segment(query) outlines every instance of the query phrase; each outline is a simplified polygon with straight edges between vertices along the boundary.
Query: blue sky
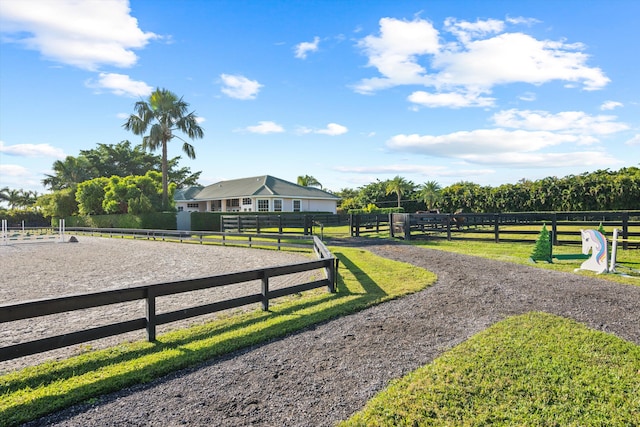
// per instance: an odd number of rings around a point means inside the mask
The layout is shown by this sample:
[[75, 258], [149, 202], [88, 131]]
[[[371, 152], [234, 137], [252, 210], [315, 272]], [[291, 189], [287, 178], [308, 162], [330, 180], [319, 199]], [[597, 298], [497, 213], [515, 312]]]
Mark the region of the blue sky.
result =
[[167, 88], [183, 98], [202, 120], [205, 138], [193, 141], [197, 158], [192, 161], [180, 152], [181, 141], [171, 142], [169, 156], [182, 155], [181, 165], [202, 172], [201, 183], [268, 174], [295, 182], [299, 175], [312, 175], [328, 189], [336, 191], [401, 176], [418, 184], [433, 180], [445, 186], [464, 180], [494, 186], [510, 182], [640, 165], [640, 3], [634, 0], [580, 1], [390, 1], [132, 0], [1, 0], [0, 5], [0, 186], [45, 192], [41, 182], [55, 161], [97, 146], [127, 140], [139, 145], [141, 138], [121, 128], [136, 101], [147, 97], [155, 87]]

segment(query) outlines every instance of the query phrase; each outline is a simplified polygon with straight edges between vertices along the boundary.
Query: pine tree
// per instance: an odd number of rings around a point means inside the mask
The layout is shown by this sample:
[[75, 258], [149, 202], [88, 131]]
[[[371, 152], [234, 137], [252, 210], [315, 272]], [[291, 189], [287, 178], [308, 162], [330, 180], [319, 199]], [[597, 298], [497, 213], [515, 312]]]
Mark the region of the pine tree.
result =
[[543, 224], [543, 226], [536, 241], [534, 250], [530, 258], [533, 262], [540, 261], [552, 262], [551, 255], [551, 245], [550, 234], [546, 227], [546, 224]]

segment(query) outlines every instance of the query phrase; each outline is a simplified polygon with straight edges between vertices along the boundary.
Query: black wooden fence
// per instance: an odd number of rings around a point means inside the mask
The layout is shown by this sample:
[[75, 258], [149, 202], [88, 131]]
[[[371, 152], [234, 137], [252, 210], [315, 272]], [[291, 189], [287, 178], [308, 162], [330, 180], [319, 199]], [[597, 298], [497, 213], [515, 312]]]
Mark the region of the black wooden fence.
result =
[[[276, 298], [326, 286], [331, 293], [336, 291], [338, 261], [318, 238], [314, 236], [312, 240], [313, 250], [319, 259], [314, 261], [213, 276], [209, 277], [81, 294], [0, 305], [0, 323], [4, 323], [14, 321], [138, 300], [145, 300], [145, 316], [126, 321], [118, 321], [104, 326], [92, 327], [83, 330], [26, 342], [0, 348], [0, 362], [20, 357], [138, 330], [146, 329], [148, 341], [153, 341], [156, 337], [156, 326], [189, 318], [256, 303], [262, 303], [263, 310], [268, 310], [270, 300]], [[156, 298], [169, 295], [247, 282], [260, 279], [261, 286], [260, 292], [237, 298], [225, 300], [165, 313], [156, 313]], [[311, 271], [322, 268], [326, 274], [324, 279], [299, 284], [273, 290], [269, 290], [269, 278], [307, 271]]]
[[244, 214], [242, 215], [223, 215], [221, 219], [221, 232], [254, 233], [270, 232], [282, 234], [298, 234], [309, 235], [314, 234], [314, 228], [345, 225], [349, 224], [349, 215], [317, 214], [288, 214], [284, 215], [278, 214], [271, 214], [249, 215]]
[[543, 225], [547, 226], [553, 235], [554, 245], [580, 243], [580, 239], [576, 239], [576, 227], [597, 229], [601, 226], [611, 229], [616, 228], [620, 230], [620, 237], [623, 249], [640, 246], [636, 239], [640, 239], [640, 211], [620, 211], [616, 212], [566, 212], [502, 213], [479, 214], [473, 213], [447, 214], [390, 214], [391, 236], [408, 240], [424, 238], [444, 238], [448, 240], [467, 240], [524, 242], [535, 241]]

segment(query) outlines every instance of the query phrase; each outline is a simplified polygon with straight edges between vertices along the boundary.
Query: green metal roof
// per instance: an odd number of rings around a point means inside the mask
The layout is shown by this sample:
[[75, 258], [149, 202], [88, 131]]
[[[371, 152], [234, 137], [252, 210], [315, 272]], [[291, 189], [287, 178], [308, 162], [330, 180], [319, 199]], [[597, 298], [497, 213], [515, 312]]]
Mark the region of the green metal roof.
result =
[[301, 186], [269, 175], [252, 177], [218, 182], [203, 188], [193, 196], [192, 200], [210, 200], [225, 199], [258, 196], [264, 196], [271, 197], [275, 196], [299, 198], [312, 199], [322, 199], [339, 200], [339, 197], [318, 188]]
[[174, 195], [174, 200], [179, 201], [189, 200], [193, 200], [194, 198], [204, 187], [200, 186], [192, 186], [186, 188], [180, 189], [176, 189]]

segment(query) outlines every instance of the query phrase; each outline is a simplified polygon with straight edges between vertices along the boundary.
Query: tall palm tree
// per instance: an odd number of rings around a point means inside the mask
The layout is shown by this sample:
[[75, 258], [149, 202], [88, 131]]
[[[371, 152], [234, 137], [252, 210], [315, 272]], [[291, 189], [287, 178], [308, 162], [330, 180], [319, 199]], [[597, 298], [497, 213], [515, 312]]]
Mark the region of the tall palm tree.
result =
[[[169, 205], [168, 198], [168, 168], [167, 145], [174, 137], [183, 141], [182, 151], [191, 159], [195, 159], [195, 150], [193, 146], [182, 138], [173, 133], [179, 131], [187, 135], [190, 139], [203, 138], [204, 134], [203, 130], [198, 124], [197, 117], [194, 112], [187, 113], [188, 104], [169, 90], [157, 88], [149, 97], [148, 101], [139, 101], [134, 105], [135, 114], [131, 115], [123, 127], [137, 135], [143, 135], [142, 148], [154, 151], [160, 147], [162, 151], [162, 200], [163, 208], [167, 209]], [[144, 136], [148, 128], [150, 133]]]
[[387, 182], [385, 190], [387, 195], [395, 193], [397, 196], [398, 209], [401, 207], [401, 198], [404, 193], [411, 190], [414, 185], [403, 177], [397, 176], [391, 180]]
[[297, 179], [297, 184], [302, 186], [309, 187], [318, 187], [322, 190], [322, 184], [314, 177], [309, 175], [305, 175], [303, 176], [298, 176]]
[[441, 193], [442, 187], [435, 181], [428, 181], [420, 186], [420, 195], [425, 203], [427, 210], [433, 210], [441, 199]]

